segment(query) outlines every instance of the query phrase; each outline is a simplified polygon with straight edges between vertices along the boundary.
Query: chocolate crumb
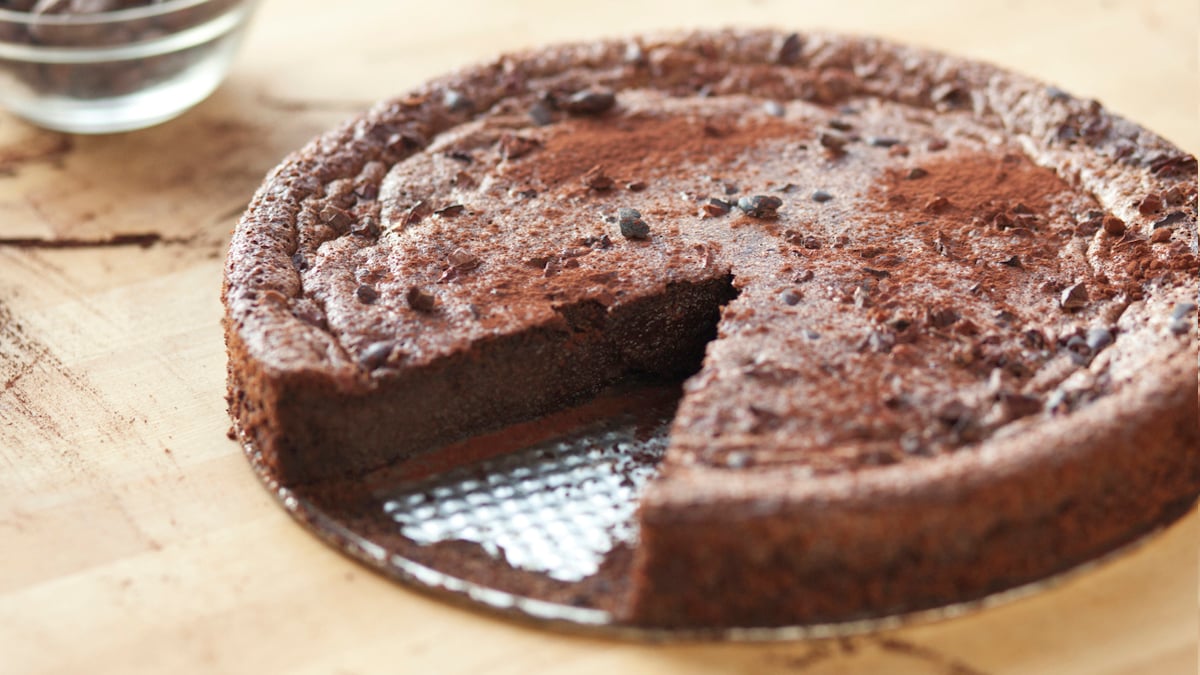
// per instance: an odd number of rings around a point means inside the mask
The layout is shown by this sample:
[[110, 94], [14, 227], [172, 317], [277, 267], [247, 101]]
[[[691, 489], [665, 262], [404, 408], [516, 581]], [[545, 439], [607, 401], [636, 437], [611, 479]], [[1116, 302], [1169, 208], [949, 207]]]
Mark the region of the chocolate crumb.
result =
[[628, 239], [643, 240], [649, 238], [650, 233], [650, 229], [647, 223], [643, 220], [639, 211], [631, 208], [620, 208], [618, 214], [618, 222], [621, 234]]
[[436, 299], [434, 295], [418, 286], [414, 285], [408, 289], [405, 297], [409, 307], [416, 311], [425, 313], [432, 312], [436, 305]]
[[612, 91], [596, 89], [584, 89], [573, 94], [559, 104], [561, 108], [570, 114], [577, 115], [596, 115], [607, 111], [616, 105], [616, 96]]
[[803, 236], [802, 244], [805, 249], [812, 250], [816, 250], [822, 247], [821, 241], [816, 237], [811, 235]]
[[811, 198], [814, 202], [823, 203], [833, 199], [833, 195], [827, 191], [818, 189], [812, 193]]
[[1083, 308], [1089, 300], [1088, 292], [1084, 283], [1076, 283], [1063, 290], [1060, 296], [1060, 304], [1063, 309], [1069, 311], [1073, 311]]
[[1019, 257], [1019, 256], [1015, 254], [1001, 261], [1000, 260], [1000, 264], [1011, 267], [1016, 268], [1023, 268], [1023, 266]]
[[748, 216], [761, 219], [769, 219], [777, 217], [777, 210], [782, 204], [782, 200], [777, 197], [761, 195], [739, 197], [737, 204], [738, 208]]
[[938, 138], [929, 141], [926, 148], [931, 152], [938, 152], [947, 148], [949, 144], [947, 140]]
[[1126, 230], [1126, 225], [1123, 220], [1111, 215], [1103, 217], [1102, 226], [1106, 233], [1113, 236], [1120, 236], [1124, 234]]
[[901, 143], [900, 139], [894, 137], [882, 136], [868, 136], [866, 140], [869, 145], [875, 147], [890, 148]]
[[453, 217], [459, 215], [465, 210], [465, 206], [462, 204], [452, 204], [445, 207], [438, 209], [433, 212], [434, 215], [443, 218]]
[[641, 181], [634, 181], [626, 184], [626, 189], [632, 192], [640, 192], [646, 189], [647, 186], [645, 182]]
[[802, 296], [800, 292], [794, 289], [789, 289], [780, 294], [780, 298], [786, 305], [793, 306], [798, 304], [802, 298]]
[[1143, 215], [1151, 215], [1162, 210], [1163, 206], [1163, 200], [1159, 195], [1152, 193], [1145, 196], [1137, 205], [1138, 211]]
[[910, 180], [914, 180], [923, 178], [929, 175], [928, 171], [920, 167], [912, 167], [905, 175], [905, 179]]
[[379, 296], [377, 291], [372, 287], [368, 285], [359, 285], [355, 291], [356, 298], [361, 302], [365, 304], [372, 304], [377, 300]]
[[445, 153], [445, 156], [450, 159], [461, 162], [468, 165], [474, 162], [474, 156], [469, 152], [461, 150], [452, 150]]
[[844, 132], [850, 131], [854, 128], [852, 124], [843, 120], [834, 118], [828, 121], [828, 125], [833, 129]]
[[798, 186], [793, 183], [788, 182], [780, 186], [770, 188], [771, 191], [785, 193], [790, 193], [794, 191]]

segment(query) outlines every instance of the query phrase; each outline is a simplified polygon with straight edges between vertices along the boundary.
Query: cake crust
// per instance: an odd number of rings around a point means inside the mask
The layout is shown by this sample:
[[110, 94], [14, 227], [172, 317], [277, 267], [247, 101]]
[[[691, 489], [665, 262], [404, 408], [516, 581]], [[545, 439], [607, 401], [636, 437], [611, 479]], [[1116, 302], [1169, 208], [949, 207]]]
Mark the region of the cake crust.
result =
[[1200, 490], [1195, 299], [1197, 284], [1195, 158], [1100, 106], [995, 67], [870, 39], [726, 30], [567, 46], [509, 56], [435, 80], [320, 137], [282, 163], [259, 190], [231, 241], [224, 290], [230, 409], [239, 432], [284, 485], [345, 477], [560, 407], [629, 375], [698, 373], [687, 381], [661, 474], [643, 499], [626, 615], [633, 623], [663, 626], [754, 626], [851, 620], [964, 601], [1041, 578], [1113, 549], [1190, 507]]

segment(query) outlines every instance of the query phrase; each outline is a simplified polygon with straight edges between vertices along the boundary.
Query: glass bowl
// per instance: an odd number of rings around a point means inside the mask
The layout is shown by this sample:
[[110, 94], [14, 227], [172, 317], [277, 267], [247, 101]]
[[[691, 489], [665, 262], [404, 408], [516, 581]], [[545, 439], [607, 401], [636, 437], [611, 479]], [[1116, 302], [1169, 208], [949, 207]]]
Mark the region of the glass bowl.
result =
[[[56, 130], [79, 133], [108, 133], [148, 127], [176, 116], [205, 99], [223, 81], [257, 1], [253, 0], [169, 0], [137, 2], [102, 0], [0, 0], [0, 106], [36, 124]], [[101, 12], [105, 7], [125, 7]]]

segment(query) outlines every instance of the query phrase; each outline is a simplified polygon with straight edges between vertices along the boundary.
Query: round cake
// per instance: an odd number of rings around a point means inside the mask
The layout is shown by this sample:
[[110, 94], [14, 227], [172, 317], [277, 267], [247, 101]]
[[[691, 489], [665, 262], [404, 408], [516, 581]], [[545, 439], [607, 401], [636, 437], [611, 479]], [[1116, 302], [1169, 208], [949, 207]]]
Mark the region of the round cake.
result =
[[849, 621], [962, 602], [1047, 577], [1104, 554], [1187, 512], [1200, 494], [1196, 321], [1196, 159], [1146, 130], [1052, 86], [987, 65], [873, 39], [766, 31], [723, 31], [647, 37], [558, 47], [508, 56], [437, 79], [312, 141], [271, 172], [233, 234], [223, 292], [231, 416], [254, 460], [285, 487], [346, 479], [577, 403], [613, 383], [634, 378], [685, 380], [664, 458], [638, 507], [639, 538], [618, 614], [630, 624], [664, 627], [763, 626]]

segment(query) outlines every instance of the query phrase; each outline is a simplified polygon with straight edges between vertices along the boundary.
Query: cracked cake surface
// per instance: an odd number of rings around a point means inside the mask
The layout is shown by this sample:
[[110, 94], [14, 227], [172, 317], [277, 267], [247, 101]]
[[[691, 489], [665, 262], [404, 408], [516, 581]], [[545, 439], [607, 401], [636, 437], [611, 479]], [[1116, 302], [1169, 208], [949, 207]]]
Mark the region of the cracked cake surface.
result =
[[634, 623], [673, 626], [774, 625], [878, 616], [970, 599], [1047, 576], [1117, 547], [1188, 508], [1200, 491], [1196, 364], [1196, 159], [1095, 103], [991, 66], [866, 38], [725, 30], [556, 47], [510, 56], [433, 81], [322, 136], [282, 162], [255, 196], [231, 243], [224, 290], [231, 410], [240, 433], [284, 485], [342, 478], [561, 408], [628, 376], [687, 377], [662, 466], [639, 506], [641, 534], [622, 611]]

